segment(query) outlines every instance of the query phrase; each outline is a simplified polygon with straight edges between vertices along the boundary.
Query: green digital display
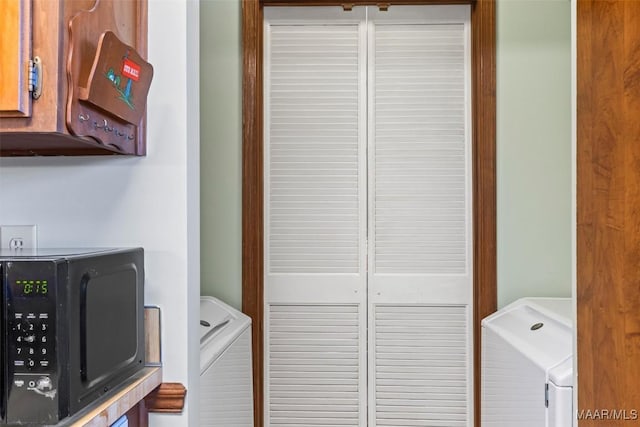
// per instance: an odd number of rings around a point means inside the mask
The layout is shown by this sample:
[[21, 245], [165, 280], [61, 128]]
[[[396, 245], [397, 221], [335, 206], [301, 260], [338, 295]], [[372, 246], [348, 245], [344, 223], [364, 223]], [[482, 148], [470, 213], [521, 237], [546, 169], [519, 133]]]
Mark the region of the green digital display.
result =
[[23, 297], [48, 296], [48, 284], [47, 280], [16, 280], [14, 289], [15, 289], [16, 296]]

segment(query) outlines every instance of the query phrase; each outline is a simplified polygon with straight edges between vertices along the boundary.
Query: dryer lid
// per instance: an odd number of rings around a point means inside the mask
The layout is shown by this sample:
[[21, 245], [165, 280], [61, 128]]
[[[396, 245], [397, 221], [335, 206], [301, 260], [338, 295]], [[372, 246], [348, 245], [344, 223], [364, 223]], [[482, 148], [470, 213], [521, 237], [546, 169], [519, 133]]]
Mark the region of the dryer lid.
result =
[[201, 299], [200, 306], [200, 343], [201, 345], [211, 337], [224, 328], [234, 318], [230, 312], [224, 308], [214, 300], [210, 299]]
[[573, 332], [571, 319], [567, 317], [571, 311], [571, 299], [522, 298], [483, 320], [482, 327], [491, 330], [517, 351], [523, 359], [528, 360], [549, 374], [550, 370], [572, 358], [573, 354]]
[[561, 387], [573, 387], [573, 358], [569, 357], [561, 363], [554, 367], [549, 370], [549, 381], [553, 382], [556, 386]]

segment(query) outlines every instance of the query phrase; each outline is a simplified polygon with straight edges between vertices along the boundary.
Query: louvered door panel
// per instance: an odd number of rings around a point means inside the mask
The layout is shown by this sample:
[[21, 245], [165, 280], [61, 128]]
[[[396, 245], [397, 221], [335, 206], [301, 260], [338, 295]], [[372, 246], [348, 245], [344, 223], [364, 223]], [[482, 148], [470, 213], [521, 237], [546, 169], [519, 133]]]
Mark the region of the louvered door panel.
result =
[[316, 25], [282, 25], [271, 27], [270, 38], [269, 119], [268, 123], [269, 143], [269, 216], [269, 247], [268, 268], [271, 273], [358, 273], [360, 252], [358, 187], [359, 183], [359, 37], [358, 26]]
[[441, 426], [462, 427], [468, 425], [467, 401], [468, 395], [467, 313], [465, 306], [393, 306], [377, 305], [375, 309], [375, 375], [375, 425], [379, 427], [412, 426]]
[[336, 306], [314, 305], [271, 305], [269, 309], [269, 379], [270, 388], [269, 401], [270, 425], [274, 427], [307, 426], [359, 426], [360, 410], [360, 352], [359, 315], [357, 305]]
[[364, 10], [346, 14], [337, 8], [265, 8], [265, 379], [265, 425], [272, 427], [367, 426], [366, 407], [366, 216], [366, 47]]
[[467, 242], [466, 216], [467, 208], [467, 150], [465, 134], [465, 36], [463, 23], [443, 25], [378, 25], [375, 32], [375, 105], [375, 148], [372, 154], [375, 162], [374, 192], [375, 196], [375, 237], [374, 269], [379, 273], [461, 274], [466, 272]]
[[372, 9], [369, 14], [369, 134], [369, 280], [369, 425], [373, 427], [420, 426], [469, 427], [473, 425], [472, 328], [468, 314], [472, 295], [471, 234], [471, 152], [469, 96], [470, 90], [469, 9], [465, 6], [391, 8], [387, 13]]

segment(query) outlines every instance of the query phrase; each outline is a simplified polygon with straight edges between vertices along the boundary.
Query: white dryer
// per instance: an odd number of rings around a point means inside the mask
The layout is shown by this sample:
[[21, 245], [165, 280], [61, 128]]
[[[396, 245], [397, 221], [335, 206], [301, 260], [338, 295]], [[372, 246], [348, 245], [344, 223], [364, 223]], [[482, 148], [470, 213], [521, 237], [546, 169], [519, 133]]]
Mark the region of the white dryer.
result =
[[523, 298], [505, 307], [482, 321], [482, 378], [481, 415], [483, 427], [572, 427], [574, 418], [573, 403], [573, 314], [571, 298]]
[[200, 347], [200, 427], [253, 427], [253, 404], [251, 320], [248, 316], [212, 297], [202, 296], [200, 306], [201, 332]]

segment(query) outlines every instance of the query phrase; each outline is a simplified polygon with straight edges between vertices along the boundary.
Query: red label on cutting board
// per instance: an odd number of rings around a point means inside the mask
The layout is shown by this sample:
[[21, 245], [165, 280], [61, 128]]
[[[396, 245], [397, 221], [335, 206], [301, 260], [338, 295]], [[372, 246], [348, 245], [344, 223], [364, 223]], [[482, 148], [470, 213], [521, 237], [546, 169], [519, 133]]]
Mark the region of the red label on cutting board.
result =
[[140, 66], [132, 61], [125, 58], [123, 65], [122, 74], [126, 77], [131, 79], [138, 82], [140, 75]]

